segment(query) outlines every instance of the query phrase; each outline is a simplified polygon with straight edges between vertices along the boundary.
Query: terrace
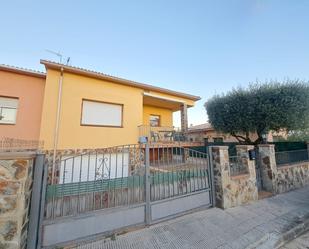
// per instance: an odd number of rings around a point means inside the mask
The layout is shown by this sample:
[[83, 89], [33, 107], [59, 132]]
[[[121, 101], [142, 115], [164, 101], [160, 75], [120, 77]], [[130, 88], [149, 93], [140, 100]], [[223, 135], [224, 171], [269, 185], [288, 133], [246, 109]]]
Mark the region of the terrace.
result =
[[147, 137], [149, 143], [152, 144], [176, 144], [182, 146], [199, 146], [203, 144], [199, 142], [194, 142], [188, 141], [186, 134], [186, 133], [172, 126], [163, 126], [153, 127], [149, 125], [141, 125], [138, 127], [139, 131], [139, 137]]
[[[144, 92], [143, 101], [143, 124], [138, 127], [138, 131], [139, 137], [146, 137], [150, 144], [176, 144], [179, 146], [188, 146], [201, 145], [201, 143], [194, 143], [189, 141], [187, 137], [188, 127], [188, 120], [187, 109], [194, 106], [194, 101], [184, 101], [183, 99], [175, 98], [168, 97], [152, 93], [148, 93]], [[181, 128], [175, 128], [172, 121], [174, 112], [180, 112], [180, 120]]]

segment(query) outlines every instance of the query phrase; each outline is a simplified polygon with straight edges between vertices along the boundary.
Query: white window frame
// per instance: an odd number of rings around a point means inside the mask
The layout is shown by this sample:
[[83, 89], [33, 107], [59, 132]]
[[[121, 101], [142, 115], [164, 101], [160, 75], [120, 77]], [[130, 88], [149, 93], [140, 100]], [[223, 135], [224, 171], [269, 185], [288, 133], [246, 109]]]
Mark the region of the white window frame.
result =
[[[16, 124], [19, 101], [19, 98], [15, 97], [4, 96], [0, 96], [0, 125], [14, 125]], [[2, 120], [2, 111], [6, 109], [15, 110], [14, 120], [12, 120], [6, 121]], [[1, 99], [5, 99], [9, 100], [8, 103], [11, 100], [15, 100], [17, 102], [13, 104], [14, 103], [1, 104]]]
[[[81, 119], [80, 122], [81, 126], [86, 126], [105, 127], [109, 127], [122, 128], [123, 126], [123, 104], [114, 103], [110, 102], [101, 101], [89, 99], [82, 99], [81, 115]], [[85, 102], [99, 104], [106, 105], [107, 107], [110, 106], [116, 106], [120, 107], [120, 117], [113, 117], [116, 119], [118, 118], [119, 122], [117, 123], [109, 122], [111, 123], [106, 122], [106, 123], [98, 121], [94, 122], [87, 120], [87, 116], [83, 113], [87, 110], [84, 109], [85, 103]], [[90, 119], [93, 118], [90, 114]], [[88, 118], [89, 120], [89, 115]]]

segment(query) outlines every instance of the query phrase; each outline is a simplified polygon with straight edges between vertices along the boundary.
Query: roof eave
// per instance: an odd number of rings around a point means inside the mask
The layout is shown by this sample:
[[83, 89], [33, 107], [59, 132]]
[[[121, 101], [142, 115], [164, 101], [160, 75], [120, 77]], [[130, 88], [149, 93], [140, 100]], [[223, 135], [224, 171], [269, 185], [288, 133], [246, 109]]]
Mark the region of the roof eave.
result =
[[11, 72], [11, 73], [15, 73], [23, 75], [31, 76], [45, 79], [46, 78], [46, 74], [42, 72], [38, 72], [21, 68], [10, 66], [2, 64], [0, 64], [0, 71]]
[[206, 128], [192, 129], [193, 128], [190, 129], [189, 127], [188, 131], [189, 133], [192, 132], [190, 133], [199, 132], [213, 131], [216, 129], [212, 128]]
[[155, 91], [168, 94], [179, 97], [182, 97], [190, 100], [197, 101], [201, 99], [200, 97], [171, 90], [146, 84], [128, 80], [112, 76], [107, 75], [100, 73], [92, 71], [89, 71], [82, 69], [61, 64], [44, 60], [40, 60], [40, 63], [44, 65], [47, 68], [59, 70], [62, 68], [64, 71], [73, 73], [90, 77], [100, 79], [102, 79], [129, 86], [140, 88], [145, 89], [143, 90]]

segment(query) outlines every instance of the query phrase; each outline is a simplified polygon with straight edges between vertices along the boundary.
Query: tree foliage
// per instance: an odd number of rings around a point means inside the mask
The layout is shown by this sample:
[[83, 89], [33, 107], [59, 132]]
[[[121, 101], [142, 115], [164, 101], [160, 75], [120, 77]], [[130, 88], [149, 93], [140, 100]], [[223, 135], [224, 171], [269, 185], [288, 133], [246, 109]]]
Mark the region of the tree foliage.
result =
[[[224, 95], [217, 95], [211, 98], [205, 105], [209, 120], [213, 127], [217, 130], [225, 133], [229, 133], [242, 143], [257, 144], [263, 142], [262, 134], [269, 131], [292, 130], [302, 130], [309, 127], [309, 83], [298, 80], [288, 80], [282, 83], [273, 81], [262, 84], [260, 83], [251, 84], [248, 88], [236, 88]], [[250, 134], [255, 133], [257, 138], [252, 141]]]

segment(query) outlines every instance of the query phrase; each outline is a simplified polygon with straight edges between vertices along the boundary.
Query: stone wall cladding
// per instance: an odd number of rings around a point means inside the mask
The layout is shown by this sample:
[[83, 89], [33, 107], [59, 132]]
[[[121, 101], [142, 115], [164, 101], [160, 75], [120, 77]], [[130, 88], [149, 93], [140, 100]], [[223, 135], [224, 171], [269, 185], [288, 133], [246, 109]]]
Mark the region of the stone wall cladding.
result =
[[0, 163], [0, 249], [18, 248], [25, 248], [26, 244], [28, 221], [28, 216], [31, 194], [33, 171], [33, 163], [34, 159], [25, 158], [11, 159], [5, 159], [1, 156]]
[[309, 185], [309, 162], [305, 162], [303, 163], [294, 164], [283, 166], [281, 166], [277, 168], [277, 193], [282, 193], [295, 189], [304, 187]]
[[274, 194], [277, 193], [277, 168], [275, 156], [275, 152], [274, 145], [272, 144], [264, 144], [258, 146], [258, 153], [259, 159], [258, 157], [261, 175], [262, 183], [262, 189], [263, 189]]
[[259, 145], [259, 160], [261, 169], [262, 183], [262, 188], [267, 191], [271, 192], [274, 194], [278, 194], [282, 193], [309, 185], [309, 162], [305, 162], [295, 163], [278, 166], [276, 165], [275, 152], [274, 145], [267, 144], [265, 145]]
[[214, 174], [214, 183], [215, 193], [216, 205], [219, 207], [224, 208], [225, 201], [224, 190], [225, 185], [224, 183], [224, 179], [226, 179], [230, 176], [226, 175], [228, 174], [228, 148], [224, 146], [218, 147], [217, 146], [211, 148], [212, 157], [212, 161]]
[[229, 160], [228, 147], [224, 146], [216, 146], [211, 148], [214, 170], [214, 182], [215, 188], [216, 206], [223, 208], [228, 208], [238, 206], [258, 199], [258, 193], [256, 185], [255, 165], [254, 161], [250, 161], [248, 157], [248, 150], [253, 148], [253, 146], [237, 146], [237, 154], [241, 160], [240, 161], [248, 168], [248, 172], [249, 173], [231, 177], [230, 171]]

